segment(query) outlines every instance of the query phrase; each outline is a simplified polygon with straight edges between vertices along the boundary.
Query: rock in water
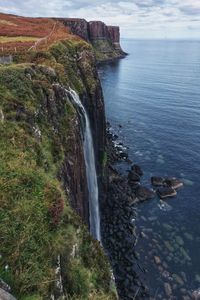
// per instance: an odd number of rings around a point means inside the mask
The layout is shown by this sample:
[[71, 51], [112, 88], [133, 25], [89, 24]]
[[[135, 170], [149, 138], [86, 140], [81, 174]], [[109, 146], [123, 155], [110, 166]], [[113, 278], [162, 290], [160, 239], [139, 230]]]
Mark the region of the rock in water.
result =
[[140, 176], [136, 173], [132, 171], [129, 171], [128, 177], [129, 183], [133, 182], [136, 183], [134, 182], [139, 182], [140, 180]]
[[158, 196], [162, 199], [168, 198], [169, 197], [173, 197], [177, 195], [177, 192], [171, 187], [161, 187], [163, 188], [159, 188], [157, 191]]
[[151, 181], [152, 185], [157, 186], [163, 186], [164, 184], [164, 178], [162, 177], [153, 176], [152, 178], [151, 176]]
[[140, 166], [135, 164], [131, 167], [131, 170], [140, 176], [143, 176], [143, 172]]
[[165, 179], [165, 183], [166, 185], [175, 189], [179, 188], [183, 186], [183, 182], [180, 180], [174, 177], [170, 178], [167, 178]]
[[158, 256], [154, 256], [155, 263], [157, 264], [161, 264], [161, 260]]
[[0, 288], [0, 299], [3, 300], [16, 300], [16, 298], [15, 298], [9, 293]]
[[141, 201], [143, 201], [154, 198], [155, 196], [154, 190], [153, 192], [151, 189], [150, 189], [146, 187], [142, 186], [138, 186], [136, 189], [136, 197]]

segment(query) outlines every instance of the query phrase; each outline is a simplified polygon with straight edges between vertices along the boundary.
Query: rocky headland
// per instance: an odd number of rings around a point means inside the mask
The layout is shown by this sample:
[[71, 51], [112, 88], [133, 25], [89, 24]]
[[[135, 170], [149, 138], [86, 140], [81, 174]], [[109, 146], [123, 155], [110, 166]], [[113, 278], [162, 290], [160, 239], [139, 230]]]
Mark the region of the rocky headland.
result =
[[65, 26], [69, 27], [72, 33], [79, 36], [88, 42], [92, 45], [95, 51], [95, 55], [98, 62], [106, 62], [121, 58], [124, 58], [127, 54], [122, 49], [120, 45], [120, 28], [117, 26], [108, 26], [104, 23], [100, 21], [92, 21], [88, 22], [84, 19], [64, 18], [57, 19], [62, 22]]

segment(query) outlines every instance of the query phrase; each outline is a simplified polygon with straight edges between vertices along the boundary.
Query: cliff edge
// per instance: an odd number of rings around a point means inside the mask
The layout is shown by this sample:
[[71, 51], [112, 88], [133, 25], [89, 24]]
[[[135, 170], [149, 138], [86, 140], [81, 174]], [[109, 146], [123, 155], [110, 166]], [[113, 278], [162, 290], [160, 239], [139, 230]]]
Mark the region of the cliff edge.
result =
[[61, 21], [66, 27], [70, 28], [71, 32], [72, 33], [82, 38], [88, 42], [91, 43], [95, 51], [95, 54], [98, 62], [111, 61], [115, 59], [124, 58], [127, 54], [122, 49], [120, 45], [120, 28], [117, 26], [108, 26], [101, 21], [92, 21], [88, 22], [84, 19], [66, 18], [58, 18], [57, 20]]
[[[99, 242], [91, 237], [88, 230], [89, 217], [88, 188], [83, 147], [82, 128], [79, 113], [75, 108], [68, 92], [71, 88], [77, 93], [87, 112], [91, 124], [99, 186], [103, 185], [103, 176], [105, 165], [105, 123], [104, 102], [93, 49], [90, 44], [76, 36], [72, 35], [66, 30], [65, 26], [50, 19], [33, 19], [2, 15], [0, 30], [5, 42], [2, 46], [5, 54], [9, 53], [13, 56], [8, 65], [0, 64], [0, 208], [0, 230], [1, 234], [0, 245], [0, 289], [4, 290], [5, 296], [9, 291], [18, 299], [28, 300], [57, 299], [93, 299], [112, 300], [116, 299], [115, 291], [110, 287], [111, 279], [110, 265]], [[29, 31], [29, 38], [25, 35]]]

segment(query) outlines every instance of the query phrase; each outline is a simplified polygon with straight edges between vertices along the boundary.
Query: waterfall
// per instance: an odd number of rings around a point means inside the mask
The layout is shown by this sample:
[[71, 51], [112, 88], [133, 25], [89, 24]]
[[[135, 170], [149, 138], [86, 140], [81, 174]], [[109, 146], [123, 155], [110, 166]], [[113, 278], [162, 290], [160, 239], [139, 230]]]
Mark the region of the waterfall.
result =
[[98, 187], [95, 160], [93, 141], [90, 125], [90, 122], [86, 111], [77, 93], [73, 89], [69, 89], [68, 93], [70, 94], [74, 105], [80, 117], [82, 129], [83, 139], [84, 155], [86, 170], [87, 181], [89, 197], [89, 207], [90, 227], [90, 231], [93, 237], [100, 241], [100, 223], [99, 204], [99, 200]]

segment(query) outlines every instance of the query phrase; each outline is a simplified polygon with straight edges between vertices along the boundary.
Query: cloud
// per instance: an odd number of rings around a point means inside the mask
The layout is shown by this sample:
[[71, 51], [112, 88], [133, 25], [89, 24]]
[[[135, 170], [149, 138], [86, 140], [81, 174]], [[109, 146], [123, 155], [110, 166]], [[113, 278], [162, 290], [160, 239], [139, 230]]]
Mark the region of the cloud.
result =
[[[200, 30], [200, 0], [116, 0], [95, 0], [91, 1], [87, 0], [50, 0], [46, 1], [42, 0], [28, 0], [24, 1], [18, 0], [0, 0], [0, 11], [8, 13], [15, 13], [20, 15], [31, 16], [74, 17], [84, 18], [88, 20], [101, 20], [108, 24], [115, 25], [120, 25], [122, 34], [123, 37], [148, 38], [161, 38], [164, 36], [171, 38], [177, 38], [175, 37], [185, 38], [189, 37], [200, 38], [198, 35], [198, 28]], [[195, 28], [193, 32], [192, 31], [194, 24], [195, 21]]]

